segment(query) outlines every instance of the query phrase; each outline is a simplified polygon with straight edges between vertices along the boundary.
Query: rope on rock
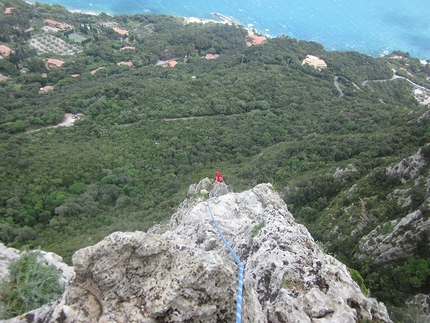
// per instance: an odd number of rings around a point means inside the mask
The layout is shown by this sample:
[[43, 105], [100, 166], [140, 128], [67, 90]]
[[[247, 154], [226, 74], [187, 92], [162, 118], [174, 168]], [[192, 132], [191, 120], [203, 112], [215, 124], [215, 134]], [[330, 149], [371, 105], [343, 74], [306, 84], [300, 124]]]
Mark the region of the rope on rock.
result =
[[239, 268], [238, 283], [237, 297], [236, 318], [236, 323], [241, 323], [242, 311], [242, 300], [243, 278], [243, 272], [244, 268], [242, 263], [224, 236], [215, 219], [211, 209], [210, 206], [208, 199], [207, 201], [207, 205], [208, 209], [216, 228], [224, 243], [227, 247], [231, 254], [235, 260]]

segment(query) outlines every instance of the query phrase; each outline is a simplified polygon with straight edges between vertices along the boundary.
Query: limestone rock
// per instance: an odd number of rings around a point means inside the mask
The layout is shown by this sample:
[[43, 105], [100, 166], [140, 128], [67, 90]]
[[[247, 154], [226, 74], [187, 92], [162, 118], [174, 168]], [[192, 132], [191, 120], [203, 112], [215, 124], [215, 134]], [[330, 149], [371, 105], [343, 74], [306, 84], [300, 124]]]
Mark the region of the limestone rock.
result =
[[9, 276], [9, 272], [8, 268], [10, 264], [11, 263], [15, 261], [20, 257], [20, 253], [22, 253], [18, 250], [13, 248], [9, 248], [0, 243], [0, 282], [7, 280]]
[[[401, 219], [397, 219], [378, 226], [368, 234], [360, 239], [359, 246], [360, 251], [356, 256], [361, 259], [370, 256], [375, 263], [382, 265], [416, 254], [418, 247], [426, 248], [430, 248], [430, 220], [426, 212], [419, 209], [415, 209]], [[430, 178], [425, 178], [420, 174], [423, 167], [427, 165], [427, 160], [424, 155], [423, 149], [420, 149], [415, 155], [404, 159], [397, 164], [386, 169], [386, 174], [397, 178], [401, 180], [403, 184], [412, 184], [416, 187], [423, 183], [427, 190], [425, 199], [423, 205], [430, 203]], [[406, 185], [404, 189], [397, 189], [387, 195], [387, 199], [395, 201], [403, 208], [410, 208], [413, 204], [413, 188]]]
[[352, 173], [354, 173], [358, 171], [356, 167], [352, 164], [350, 164], [345, 168], [343, 169], [339, 167], [336, 167], [333, 177], [336, 179], [342, 179], [346, 176]]
[[[358, 258], [363, 259], [368, 255], [374, 260], [376, 264], [383, 264], [410, 256], [416, 252], [419, 244], [427, 245], [427, 248], [430, 247], [429, 235], [430, 231], [430, 219], [425, 217], [421, 210], [417, 210], [398, 220], [391, 221], [377, 227], [368, 234], [360, 239], [359, 246], [360, 252]], [[383, 233], [382, 229], [386, 227], [388, 232]]]
[[232, 191], [231, 187], [226, 184], [222, 182], [215, 182], [212, 189], [209, 193], [209, 196], [210, 198], [222, 196], [232, 192]]
[[387, 167], [386, 174], [401, 179], [402, 183], [406, 183], [409, 177], [413, 179], [419, 175], [419, 171], [422, 167], [426, 165], [426, 160], [422, 153], [422, 149], [418, 149], [420, 150], [413, 156], [404, 159], [397, 164], [391, 167]]
[[76, 277], [63, 296], [51, 309], [44, 322], [233, 322], [235, 317], [237, 278], [237, 266], [222, 241], [212, 220], [212, 215], [226, 238], [245, 266], [242, 323], [334, 322], [391, 322], [384, 305], [371, 298], [366, 297], [351, 277], [347, 267], [332, 257], [323, 253], [304, 226], [297, 224], [283, 201], [269, 184], [261, 184], [243, 193], [230, 193], [204, 200], [199, 193], [203, 188], [209, 190], [213, 184], [207, 179], [191, 187], [187, 199], [180, 206], [163, 233], [143, 232], [114, 233], [95, 245], [79, 250], [73, 257]]

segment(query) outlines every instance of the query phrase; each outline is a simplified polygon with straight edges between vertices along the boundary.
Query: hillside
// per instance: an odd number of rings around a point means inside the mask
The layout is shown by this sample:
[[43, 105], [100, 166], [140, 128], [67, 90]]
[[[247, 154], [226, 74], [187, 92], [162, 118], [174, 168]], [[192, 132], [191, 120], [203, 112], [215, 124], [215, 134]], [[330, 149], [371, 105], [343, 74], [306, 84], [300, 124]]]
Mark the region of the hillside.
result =
[[[262, 183], [272, 183], [296, 218], [328, 252], [360, 272], [373, 297], [392, 305], [401, 306], [410, 295], [429, 292], [428, 186], [430, 133], [428, 107], [429, 67], [406, 53], [396, 52], [386, 57], [374, 58], [354, 52], [328, 52], [320, 44], [282, 37], [270, 39], [259, 45], [247, 46], [248, 32], [239, 26], [218, 23], [188, 23], [180, 17], [148, 15], [119, 16], [72, 14], [61, 7], [38, 4], [32, 6], [17, 0], [0, 0], [0, 43], [13, 51], [0, 60], [0, 72], [4, 77], [0, 83], [0, 242], [17, 247], [37, 247], [60, 254], [70, 263], [72, 254], [80, 248], [94, 244], [115, 231], [147, 230], [157, 223], [165, 223], [184, 198], [189, 185], [220, 170], [237, 192]], [[308, 54], [321, 58], [328, 67], [320, 69], [301, 64]], [[73, 126], [53, 128], [67, 113], [80, 114]], [[381, 267], [381, 254], [394, 245], [401, 246], [393, 258], [385, 258]], [[54, 31], [46, 18], [62, 24]], [[395, 238], [411, 232], [403, 243]], [[47, 86], [54, 87], [45, 93], [39, 89]], [[15, 8], [6, 15], [5, 8]], [[174, 67], [165, 65], [174, 60]]]

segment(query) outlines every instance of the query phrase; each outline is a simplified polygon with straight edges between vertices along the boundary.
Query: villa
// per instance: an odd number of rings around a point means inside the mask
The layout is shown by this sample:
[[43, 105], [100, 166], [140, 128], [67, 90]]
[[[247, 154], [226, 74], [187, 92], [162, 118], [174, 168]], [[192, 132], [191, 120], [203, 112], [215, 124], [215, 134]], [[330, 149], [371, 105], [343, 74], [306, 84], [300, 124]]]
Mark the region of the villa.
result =
[[173, 60], [174, 61], [170, 61], [166, 64], [170, 67], [174, 67], [179, 63], [177, 61]]
[[12, 49], [4, 45], [0, 45], [0, 55], [4, 57], [7, 57], [11, 54], [9, 53], [14, 53]]
[[48, 60], [47, 58], [46, 64], [47, 68], [58, 68], [62, 67], [62, 66], [65, 62], [61, 60], [57, 59], [49, 58]]
[[129, 31], [118, 28], [113, 28], [113, 30], [117, 33], [121, 35], [126, 35], [129, 33], [127, 32]]
[[327, 68], [327, 65], [324, 60], [323, 60], [318, 57], [311, 55], [307, 55], [305, 59], [303, 60], [301, 65], [309, 64], [310, 65], [317, 69], [321, 70], [323, 68]]
[[69, 26], [63, 23], [55, 21], [56, 20], [49, 19], [45, 19], [44, 21], [45, 25], [47, 25], [53, 28], [56, 28], [61, 30], [65, 30], [69, 29]]
[[219, 57], [219, 54], [206, 54], [205, 58], [208, 59], [215, 59]]
[[6, 15], [10, 15], [12, 14], [12, 10], [16, 9], [13, 7], [6, 7], [4, 11], [5, 16]]
[[265, 36], [258, 36], [253, 33], [253, 31], [248, 29], [248, 36], [246, 40], [246, 45], [249, 47], [253, 45], [259, 45], [264, 43], [267, 39]]

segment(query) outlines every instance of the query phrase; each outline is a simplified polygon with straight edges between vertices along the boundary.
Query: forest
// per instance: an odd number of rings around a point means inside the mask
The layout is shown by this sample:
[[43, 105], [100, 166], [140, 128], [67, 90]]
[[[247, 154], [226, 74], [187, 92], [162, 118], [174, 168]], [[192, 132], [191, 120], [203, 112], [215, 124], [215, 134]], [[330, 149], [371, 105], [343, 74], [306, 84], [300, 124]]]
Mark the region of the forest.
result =
[[[322, 45], [282, 36], [268, 40], [262, 45], [246, 46], [247, 30], [240, 26], [217, 23], [186, 23], [183, 18], [163, 15], [108, 16], [73, 13], [58, 5], [28, 4], [19, 0], [0, 0], [0, 43], [14, 50], [9, 56], [0, 60], [0, 73], [8, 78], [0, 83], [0, 242], [19, 248], [39, 248], [57, 253], [69, 263], [75, 250], [95, 243], [113, 231], [146, 230], [157, 223], [165, 223], [185, 197], [188, 187], [219, 170], [236, 192], [248, 189], [259, 183], [270, 182], [283, 197], [292, 213], [329, 252], [360, 273], [372, 296], [393, 306], [402, 306], [407, 297], [430, 289], [429, 248], [423, 248], [404, 261], [381, 268], [368, 259], [358, 261], [354, 254], [358, 240], [377, 226], [402, 217], [414, 210], [421, 210], [427, 219], [430, 214], [425, 183], [402, 182], [386, 174], [385, 169], [414, 154], [430, 142], [430, 119], [416, 121], [429, 109], [414, 97], [412, 84], [401, 78], [391, 80], [393, 72], [429, 89], [429, 65], [400, 51], [395, 52], [401, 59], [386, 57], [374, 58], [355, 52], [327, 52]], [[52, 52], [40, 53], [30, 45], [30, 39], [47, 33], [78, 50], [72, 55], [58, 55], [53, 40]], [[386, 197], [397, 188], [412, 189], [412, 205], [404, 208]], [[326, 61], [328, 68], [320, 70], [301, 63], [308, 53]], [[372, 219], [358, 231], [358, 220], [350, 221], [351, 213], [359, 219], [363, 200]], [[67, 31], [43, 31], [45, 18], [70, 25]], [[72, 127], [55, 127], [66, 113], [81, 114]], [[337, 168], [346, 169], [350, 164], [357, 170], [341, 178], [332, 176]], [[65, 63], [59, 68], [46, 68], [47, 58], [61, 59]], [[71, 30], [88, 40], [76, 44], [70, 37]], [[157, 62], [175, 60], [178, 64], [172, 68]], [[114, 28], [128, 30], [127, 38], [116, 32]], [[54, 86], [53, 91], [39, 93], [44, 86]], [[206, 59], [205, 54], [219, 54], [216, 59]], [[12, 14], [4, 14], [7, 7], [13, 7]], [[352, 186], [356, 187], [353, 194], [346, 194]], [[421, 171], [428, 175], [429, 165]], [[341, 91], [335, 87], [336, 76]], [[131, 66], [116, 63], [132, 62]]]

